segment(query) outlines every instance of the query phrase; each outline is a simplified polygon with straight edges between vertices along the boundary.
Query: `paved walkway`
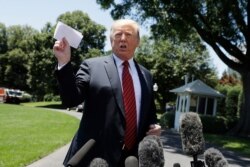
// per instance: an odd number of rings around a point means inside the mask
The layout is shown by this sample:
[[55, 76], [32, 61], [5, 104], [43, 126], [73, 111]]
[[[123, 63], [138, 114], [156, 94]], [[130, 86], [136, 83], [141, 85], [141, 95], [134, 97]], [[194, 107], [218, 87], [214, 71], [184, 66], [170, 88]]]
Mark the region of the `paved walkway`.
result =
[[[161, 139], [163, 143], [164, 147], [165, 166], [163, 167], [173, 167], [174, 162], [175, 163], [179, 163], [182, 167], [191, 167], [190, 162], [191, 161], [193, 160], [192, 157], [186, 156], [182, 151], [181, 143], [181, 139], [179, 134], [173, 131], [169, 130], [166, 130], [162, 132]], [[27, 166], [28, 167], [63, 167], [62, 164], [63, 161], [69, 146], [69, 142], [68, 144], [57, 150], [51, 154], [37, 161], [32, 164]], [[228, 161], [230, 165], [228, 166], [233, 167], [250, 167], [250, 158], [239, 156], [238, 154], [207, 144], [206, 143], [206, 148], [214, 147], [220, 150], [224, 156]], [[82, 115], [83, 114], [72, 111], [71, 111], [62, 110], [58, 112], [61, 112], [74, 116], [79, 119], [80, 119]], [[199, 159], [204, 161], [204, 157], [200, 156]]]

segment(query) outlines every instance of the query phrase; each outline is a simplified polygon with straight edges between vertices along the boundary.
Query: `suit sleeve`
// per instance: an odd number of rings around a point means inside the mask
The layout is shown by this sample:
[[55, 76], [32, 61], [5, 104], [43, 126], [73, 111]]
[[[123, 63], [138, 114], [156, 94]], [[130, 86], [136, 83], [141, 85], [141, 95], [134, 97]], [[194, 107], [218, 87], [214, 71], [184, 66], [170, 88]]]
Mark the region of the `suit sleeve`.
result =
[[62, 104], [66, 107], [73, 107], [83, 102], [87, 92], [88, 88], [89, 73], [88, 66], [86, 62], [83, 62], [78, 70], [76, 76], [74, 73], [71, 63], [66, 64], [62, 69], [54, 71], [57, 78], [59, 85], [59, 89], [62, 102]]

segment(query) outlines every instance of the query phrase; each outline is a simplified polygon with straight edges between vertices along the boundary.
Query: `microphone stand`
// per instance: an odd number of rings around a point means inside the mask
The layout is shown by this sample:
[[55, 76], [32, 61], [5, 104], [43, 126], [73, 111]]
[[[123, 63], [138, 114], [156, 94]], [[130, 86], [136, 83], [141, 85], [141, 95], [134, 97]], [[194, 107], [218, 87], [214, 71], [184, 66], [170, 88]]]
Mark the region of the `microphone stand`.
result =
[[197, 159], [197, 155], [193, 155], [193, 161], [191, 161], [191, 167], [205, 167], [205, 163], [202, 161]]

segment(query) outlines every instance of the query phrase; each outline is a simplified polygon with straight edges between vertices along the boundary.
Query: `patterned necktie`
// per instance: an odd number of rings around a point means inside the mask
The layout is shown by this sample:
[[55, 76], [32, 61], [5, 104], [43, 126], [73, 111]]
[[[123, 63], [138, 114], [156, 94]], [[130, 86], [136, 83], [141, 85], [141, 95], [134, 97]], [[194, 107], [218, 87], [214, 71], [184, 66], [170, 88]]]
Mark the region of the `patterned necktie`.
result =
[[123, 97], [125, 109], [126, 124], [125, 135], [125, 145], [128, 150], [130, 150], [134, 145], [136, 141], [136, 133], [137, 129], [136, 124], [136, 106], [134, 88], [132, 78], [129, 72], [129, 65], [128, 61], [124, 61], [123, 64], [122, 82], [123, 90]]

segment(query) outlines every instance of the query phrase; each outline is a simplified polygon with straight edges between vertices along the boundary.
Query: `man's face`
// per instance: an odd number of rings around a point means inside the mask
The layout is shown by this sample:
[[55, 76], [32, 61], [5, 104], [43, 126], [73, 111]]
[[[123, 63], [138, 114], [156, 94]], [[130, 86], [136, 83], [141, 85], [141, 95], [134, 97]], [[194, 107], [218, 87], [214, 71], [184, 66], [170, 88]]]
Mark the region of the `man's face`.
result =
[[129, 24], [117, 24], [113, 29], [113, 33], [111, 37], [111, 42], [112, 50], [116, 56], [123, 60], [127, 60], [133, 57], [136, 48], [139, 44], [139, 40], [138, 33], [136, 29], [133, 25]]

